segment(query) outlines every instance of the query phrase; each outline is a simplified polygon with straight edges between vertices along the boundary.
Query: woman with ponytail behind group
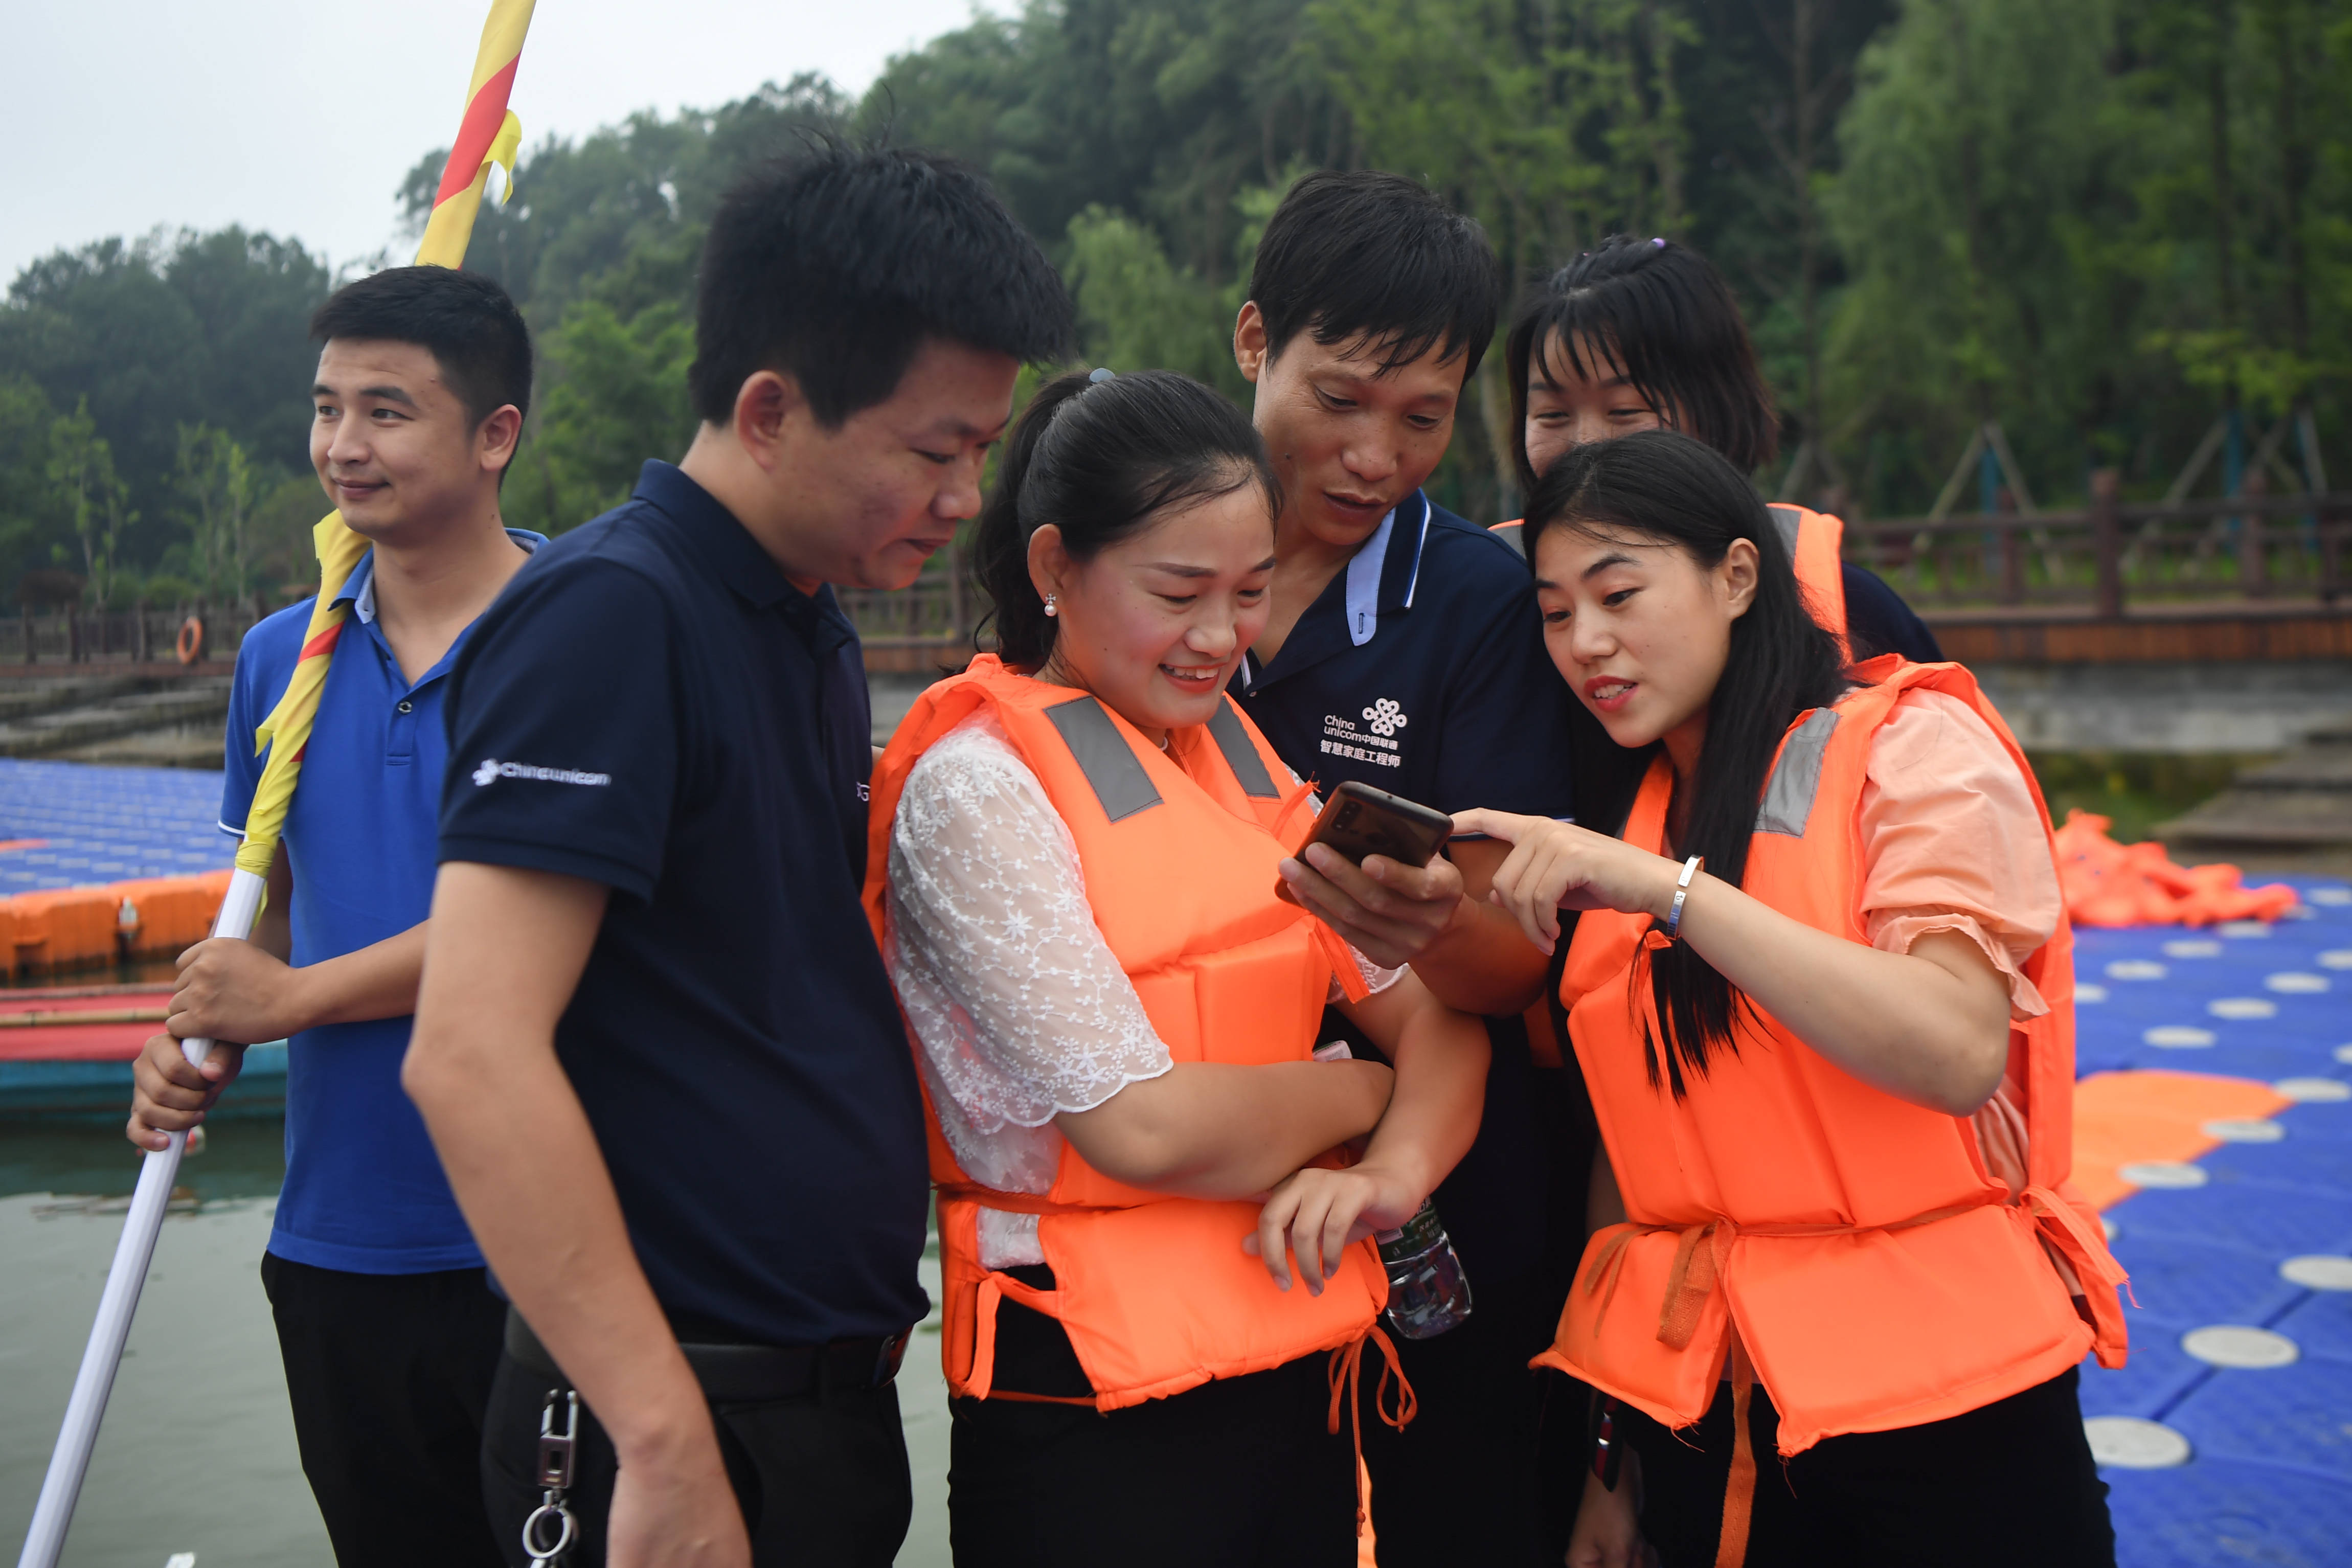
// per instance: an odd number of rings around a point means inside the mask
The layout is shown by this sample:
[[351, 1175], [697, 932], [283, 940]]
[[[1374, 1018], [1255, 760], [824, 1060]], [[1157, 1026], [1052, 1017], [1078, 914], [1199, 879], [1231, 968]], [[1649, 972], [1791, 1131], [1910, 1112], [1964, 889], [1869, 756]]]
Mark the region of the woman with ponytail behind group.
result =
[[1645, 1540], [1665, 1564], [2112, 1564], [2115, 1542], [2078, 1412], [2076, 1365], [2088, 1353], [2116, 1365], [2125, 1349], [2114, 1265], [2095, 1217], [2060, 1191], [2071, 1160], [2072, 965], [2045, 810], [2021, 752], [1964, 670], [1888, 656], [1853, 667], [1806, 605], [1785, 539], [1743, 473], [1695, 438], [1654, 430], [1568, 450], [1534, 487], [1524, 527], [1552, 660], [1640, 779], [1618, 837], [1542, 819], [1467, 811], [1455, 825], [1513, 842], [1493, 893], [1551, 963], [1415, 964], [1436, 995], [1491, 1013], [1554, 992], [1603, 1135], [1593, 1180], [1591, 1236], [1548, 1362], [1597, 1389], [1595, 1457], [1568, 1561], [1575, 1568], [1636, 1563]]
[[[1403, 1223], [1469, 1145], [1477, 1124], [1488, 1047], [1478, 1021], [1440, 1006], [1407, 970], [1380, 970], [1276, 892], [1278, 866], [1313, 803], [1224, 689], [1266, 616], [1278, 484], [1249, 420], [1209, 390], [1172, 372], [1067, 374], [1043, 387], [1016, 426], [979, 528], [980, 576], [995, 604], [998, 649], [921, 696], [875, 769], [866, 904], [915, 1040], [929, 1114], [953, 1419], [950, 1510], [958, 1564], [1352, 1563], [1360, 1518], [1355, 1451], [1342, 1420], [1386, 1291], [1370, 1232]], [[1338, 1004], [1394, 1066], [1313, 1057], [1326, 1000]]]

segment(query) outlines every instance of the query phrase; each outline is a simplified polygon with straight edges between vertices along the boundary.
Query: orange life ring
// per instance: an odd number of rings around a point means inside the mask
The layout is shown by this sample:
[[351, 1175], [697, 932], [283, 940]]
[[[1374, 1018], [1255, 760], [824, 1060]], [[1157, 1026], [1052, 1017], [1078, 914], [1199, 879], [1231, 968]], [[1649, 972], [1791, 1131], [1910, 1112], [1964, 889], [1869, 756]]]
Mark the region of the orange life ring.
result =
[[178, 662], [184, 665], [193, 664], [202, 657], [204, 647], [204, 628], [201, 620], [195, 616], [191, 615], [184, 619], [178, 632], [175, 649]]

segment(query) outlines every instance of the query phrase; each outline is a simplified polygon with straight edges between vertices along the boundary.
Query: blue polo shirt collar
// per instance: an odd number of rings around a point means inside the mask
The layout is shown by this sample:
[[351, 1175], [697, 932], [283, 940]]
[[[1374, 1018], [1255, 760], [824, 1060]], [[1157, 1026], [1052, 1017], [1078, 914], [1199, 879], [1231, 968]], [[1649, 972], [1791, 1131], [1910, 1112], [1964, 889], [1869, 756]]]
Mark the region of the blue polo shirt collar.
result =
[[[362, 625], [373, 626], [377, 614], [373, 585], [373, 550], [372, 547], [354, 566], [332, 602], [337, 605], [349, 604], [354, 616]], [[506, 535], [528, 554], [548, 542], [545, 536], [529, 530], [505, 528]]]

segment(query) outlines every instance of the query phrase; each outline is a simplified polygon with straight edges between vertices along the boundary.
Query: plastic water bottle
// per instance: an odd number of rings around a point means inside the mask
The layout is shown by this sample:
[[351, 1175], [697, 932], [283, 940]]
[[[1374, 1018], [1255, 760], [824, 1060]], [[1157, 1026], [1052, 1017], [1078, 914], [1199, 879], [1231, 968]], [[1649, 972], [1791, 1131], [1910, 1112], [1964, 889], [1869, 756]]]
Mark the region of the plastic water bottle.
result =
[[[1388, 1318], [1402, 1336], [1417, 1340], [1433, 1338], [1457, 1326], [1472, 1313], [1472, 1296], [1463, 1267], [1432, 1202], [1427, 1200], [1401, 1228], [1375, 1233], [1374, 1237], [1391, 1287]], [[1316, 1047], [1311, 1055], [1319, 1062], [1351, 1060], [1352, 1053], [1346, 1040], [1331, 1040]]]
[[1473, 1312], [1472, 1294], [1462, 1265], [1432, 1202], [1427, 1202], [1399, 1229], [1376, 1233], [1375, 1239], [1391, 1288], [1387, 1315], [1398, 1333], [1415, 1341], [1435, 1337], [1458, 1326]]

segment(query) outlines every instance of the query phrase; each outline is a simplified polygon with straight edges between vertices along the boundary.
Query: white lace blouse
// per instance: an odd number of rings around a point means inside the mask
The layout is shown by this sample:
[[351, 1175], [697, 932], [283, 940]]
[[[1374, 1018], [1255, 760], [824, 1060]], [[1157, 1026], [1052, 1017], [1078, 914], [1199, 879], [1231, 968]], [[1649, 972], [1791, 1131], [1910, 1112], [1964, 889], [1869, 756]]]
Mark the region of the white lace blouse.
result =
[[[1173, 1061], [1092, 915], [1075, 842], [1034, 774], [1015, 753], [999, 724], [983, 708], [934, 744], [910, 772], [896, 811], [888, 852], [885, 959], [919, 1043], [918, 1060], [948, 1145], [961, 1167], [979, 1184], [1010, 1192], [1041, 1195], [1051, 1188], [1065, 1140], [1052, 1118], [1100, 1105], [1129, 1084], [1170, 1071]], [[982, 1209], [981, 1263], [992, 1269], [1043, 1262], [1034, 1216]], [[1380, 991], [1401, 977], [1356, 956], [1370, 988]]]

